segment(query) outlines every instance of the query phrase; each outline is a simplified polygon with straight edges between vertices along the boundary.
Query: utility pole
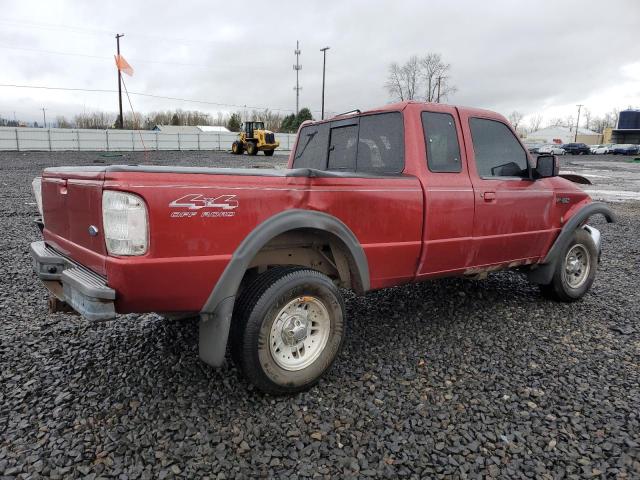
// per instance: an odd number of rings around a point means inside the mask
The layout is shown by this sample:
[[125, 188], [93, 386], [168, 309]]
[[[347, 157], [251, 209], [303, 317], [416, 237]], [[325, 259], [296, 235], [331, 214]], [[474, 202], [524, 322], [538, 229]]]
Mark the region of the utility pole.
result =
[[440, 103], [440, 94], [441, 82], [442, 76], [438, 76], [437, 79], [437, 103]]
[[577, 142], [577, 138], [579, 125], [580, 115], [581, 108], [583, 105], [584, 104], [580, 104], [576, 106], [578, 107], [578, 113], [577, 117], [576, 128], [574, 139], [574, 142]]
[[301, 89], [299, 85], [299, 72], [302, 68], [302, 65], [299, 64], [299, 58], [301, 51], [299, 48], [299, 40], [296, 43], [296, 49], [294, 52], [296, 56], [296, 64], [292, 66], [296, 73], [296, 86], [293, 88], [296, 92], [296, 116], [298, 115], [299, 109], [299, 93]]
[[328, 46], [321, 49], [319, 50], [323, 52], [323, 69], [322, 90], [322, 100], [321, 115], [321, 119], [324, 120], [324, 116], [325, 94], [325, 82], [326, 60], [326, 51], [331, 48]]
[[[118, 80], [118, 88], [119, 110], [119, 116], [118, 121], [120, 129], [123, 129], [123, 118], [122, 103], [121, 80], [121, 72], [119, 67], [117, 68]], [[116, 34], [115, 38], [117, 42], [117, 54], [119, 59], [120, 53], [120, 41], [119, 43], [120, 38], [124, 36], [124, 34]]]
[[43, 114], [43, 121], [44, 125], [43, 128], [47, 128], [46, 117], [46, 108], [44, 107], [42, 108]]

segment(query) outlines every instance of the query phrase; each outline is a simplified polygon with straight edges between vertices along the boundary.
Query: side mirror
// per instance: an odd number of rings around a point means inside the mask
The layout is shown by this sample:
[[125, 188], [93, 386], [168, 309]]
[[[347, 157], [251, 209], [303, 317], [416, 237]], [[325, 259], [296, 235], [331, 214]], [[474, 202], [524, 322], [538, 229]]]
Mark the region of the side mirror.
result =
[[535, 178], [547, 178], [551, 177], [558, 176], [559, 172], [559, 163], [555, 155], [539, 155], [537, 159], [535, 171]]

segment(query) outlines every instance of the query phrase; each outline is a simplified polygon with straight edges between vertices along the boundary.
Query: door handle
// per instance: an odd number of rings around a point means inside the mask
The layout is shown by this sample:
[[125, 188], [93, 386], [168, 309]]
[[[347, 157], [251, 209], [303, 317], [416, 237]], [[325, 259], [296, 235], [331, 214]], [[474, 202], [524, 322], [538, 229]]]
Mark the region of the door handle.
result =
[[482, 196], [486, 202], [488, 202], [495, 201], [496, 197], [496, 193], [492, 191], [487, 191], [483, 193]]

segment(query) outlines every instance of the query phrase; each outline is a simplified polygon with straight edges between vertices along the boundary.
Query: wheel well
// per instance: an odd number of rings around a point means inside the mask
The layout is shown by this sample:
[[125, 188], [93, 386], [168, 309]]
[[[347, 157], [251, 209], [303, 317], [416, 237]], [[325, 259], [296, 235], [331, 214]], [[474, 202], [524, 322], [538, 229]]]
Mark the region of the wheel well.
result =
[[338, 236], [326, 231], [310, 228], [301, 228], [288, 231], [278, 235], [265, 244], [256, 254], [251, 261], [245, 273], [242, 284], [271, 267], [286, 265], [295, 265], [304, 266], [321, 272], [327, 275], [340, 287], [362, 293], [364, 289], [357, 270], [356, 262], [348, 248]]

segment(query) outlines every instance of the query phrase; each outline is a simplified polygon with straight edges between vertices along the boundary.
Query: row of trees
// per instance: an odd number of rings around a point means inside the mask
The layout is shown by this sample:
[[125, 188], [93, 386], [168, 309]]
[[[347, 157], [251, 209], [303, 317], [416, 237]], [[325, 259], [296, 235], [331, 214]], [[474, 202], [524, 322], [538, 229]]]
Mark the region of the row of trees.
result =
[[[206, 125], [214, 125], [225, 126], [231, 131], [236, 132], [240, 130], [243, 120], [264, 122], [266, 129], [276, 132], [295, 132], [303, 121], [313, 119], [311, 112], [308, 108], [302, 108], [297, 115], [291, 114], [286, 116], [268, 109], [249, 112], [236, 112], [232, 113], [218, 112], [215, 117], [210, 114], [198, 111], [187, 111], [181, 110], [154, 112], [144, 115], [134, 115], [130, 112], [123, 114], [123, 128], [128, 129], [151, 129], [157, 125], [191, 126]], [[106, 112], [89, 112], [76, 115], [70, 119], [64, 116], [57, 116], [53, 126], [60, 128], [104, 129], [115, 128], [117, 121], [117, 114]], [[11, 125], [0, 118], [0, 126]]]

